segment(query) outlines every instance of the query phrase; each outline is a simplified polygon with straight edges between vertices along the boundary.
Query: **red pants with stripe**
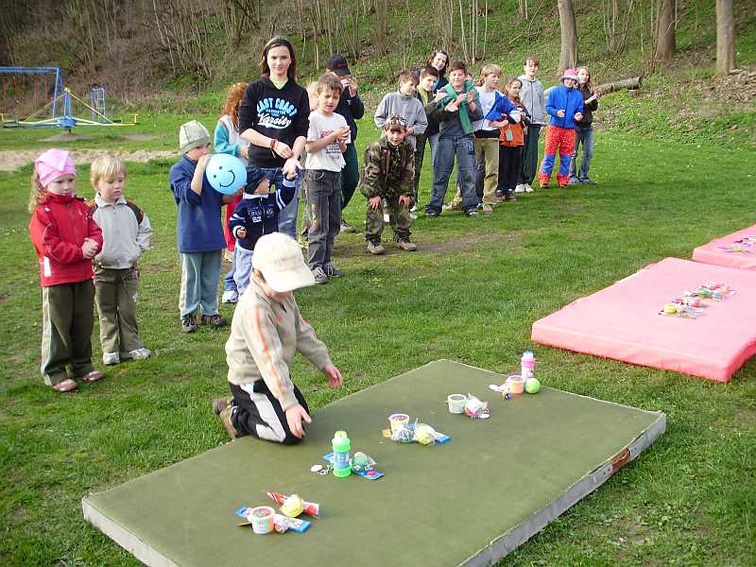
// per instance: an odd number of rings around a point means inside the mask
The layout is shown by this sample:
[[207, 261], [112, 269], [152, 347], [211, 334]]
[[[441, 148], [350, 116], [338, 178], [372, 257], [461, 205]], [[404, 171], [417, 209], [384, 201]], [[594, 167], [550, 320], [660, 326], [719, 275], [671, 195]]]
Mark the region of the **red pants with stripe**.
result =
[[571, 157], [575, 150], [576, 136], [576, 130], [549, 125], [547, 131], [545, 141], [545, 153], [538, 176], [540, 185], [544, 187], [548, 185], [555, 162], [556, 154], [559, 153], [560, 159], [560, 165], [557, 177], [557, 182], [559, 186], [564, 186], [568, 184], [570, 179], [569, 171], [570, 167]]

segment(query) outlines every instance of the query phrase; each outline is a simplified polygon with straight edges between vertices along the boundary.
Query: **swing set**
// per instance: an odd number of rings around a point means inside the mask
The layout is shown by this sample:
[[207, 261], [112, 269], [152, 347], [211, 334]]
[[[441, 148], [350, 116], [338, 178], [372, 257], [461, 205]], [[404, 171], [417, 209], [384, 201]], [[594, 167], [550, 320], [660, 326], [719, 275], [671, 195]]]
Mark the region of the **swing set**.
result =
[[[3, 127], [20, 128], [58, 127], [66, 129], [70, 133], [74, 126], [129, 126], [137, 123], [137, 114], [133, 114], [133, 121], [128, 123], [109, 118], [106, 114], [106, 93], [104, 87], [95, 86], [90, 89], [90, 99], [88, 103], [76, 96], [64, 84], [60, 67], [0, 67], [1, 93], [3, 104], [14, 98], [17, 108], [15, 112], [16, 118], [9, 117], [9, 113], [0, 112], [0, 118]], [[29, 89], [32, 95], [31, 105], [34, 110], [29, 115], [20, 100], [15, 100], [17, 96], [27, 94], [25, 103], [29, 105], [28, 96]], [[92, 115], [88, 117], [74, 115], [74, 103]], [[17, 118], [23, 114], [28, 114], [23, 118]]]

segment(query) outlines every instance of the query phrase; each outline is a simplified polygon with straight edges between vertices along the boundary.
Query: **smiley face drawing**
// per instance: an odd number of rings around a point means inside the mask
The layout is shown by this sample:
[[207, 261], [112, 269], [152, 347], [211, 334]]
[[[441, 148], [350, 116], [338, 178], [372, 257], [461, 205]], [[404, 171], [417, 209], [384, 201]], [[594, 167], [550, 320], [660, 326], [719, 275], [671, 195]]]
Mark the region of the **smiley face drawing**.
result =
[[235, 193], [246, 184], [246, 169], [244, 164], [239, 158], [226, 154], [214, 154], [208, 162], [205, 174], [211, 186], [217, 191], [224, 194], [231, 194]]

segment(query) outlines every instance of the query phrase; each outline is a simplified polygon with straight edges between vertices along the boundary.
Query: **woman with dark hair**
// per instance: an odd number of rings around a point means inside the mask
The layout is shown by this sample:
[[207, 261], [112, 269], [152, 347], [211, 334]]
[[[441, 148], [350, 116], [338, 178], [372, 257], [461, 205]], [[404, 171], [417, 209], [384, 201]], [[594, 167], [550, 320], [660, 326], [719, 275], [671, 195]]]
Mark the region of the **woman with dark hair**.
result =
[[[306, 90], [296, 83], [296, 59], [293, 47], [289, 41], [282, 37], [274, 37], [264, 47], [260, 63], [261, 77], [248, 85], [239, 110], [238, 118], [240, 135], [250, 143], [248, 151], [250, 165], [255, 165], [263, 169], [270, 181], [271, 186], [282, 187], [284, 176], [289, 178], [298, 177], [297, 173], [302, 167], [298, 159], [304, 150], [309, 122], [309, 100]], [[294, 198], [279, 214], [279, 231], [296, 239], [298, 200], [298, 190]]]
[[439, 72], [439, 77], [436, 83], [432, 94], [447, 85], [449, 81], [445, 76], [449, 63], [449, 56], [447, 52], [441, 49], [432, 51], [426, 62], [426, 66], [434, 67]]

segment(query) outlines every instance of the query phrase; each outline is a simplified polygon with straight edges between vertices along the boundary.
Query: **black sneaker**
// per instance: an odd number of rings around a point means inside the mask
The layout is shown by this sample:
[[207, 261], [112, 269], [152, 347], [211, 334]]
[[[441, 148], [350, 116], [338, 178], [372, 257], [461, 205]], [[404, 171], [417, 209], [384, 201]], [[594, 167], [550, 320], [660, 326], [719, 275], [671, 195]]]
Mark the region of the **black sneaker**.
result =
[[201, 320], [202, 324], [211, 326], [215, 328], [221, 328], [227, 326], [227, 321], [218, 314], [212, 315], [202, 315]]
[[477, 207], [476, 209], [472, 209], [465, 212], [465, 216], [470, 217], [474, 217], [478, 216], [478, 214]]
[[338, 269], [331, 261], [324, 266], [324, 270], [326, 274], [329, 278], [339, 278], [344, 276], [344, 272]]
[[192, 333], [196, 331], [197, 325], [196, 318], [194, 314], [186, 314], [182, 319], [182, 332], [187, 333]]
[[426, 209], [425, 212], [425, 216], [428, 217], [438, 217], [440, 213], [437, 211], [433, 209]]

